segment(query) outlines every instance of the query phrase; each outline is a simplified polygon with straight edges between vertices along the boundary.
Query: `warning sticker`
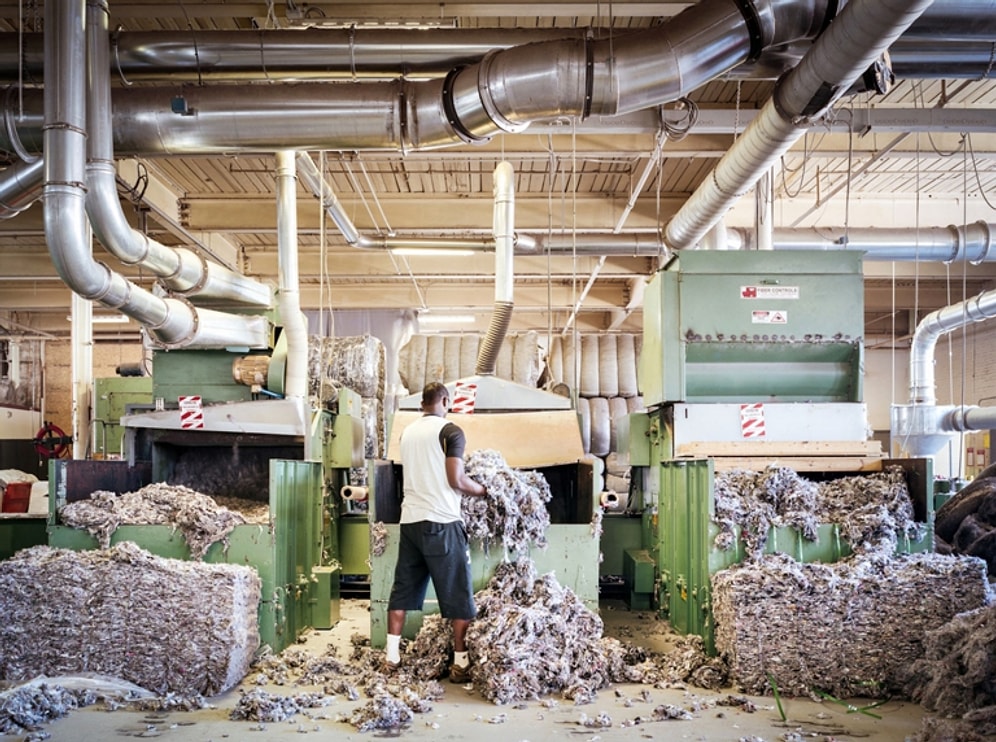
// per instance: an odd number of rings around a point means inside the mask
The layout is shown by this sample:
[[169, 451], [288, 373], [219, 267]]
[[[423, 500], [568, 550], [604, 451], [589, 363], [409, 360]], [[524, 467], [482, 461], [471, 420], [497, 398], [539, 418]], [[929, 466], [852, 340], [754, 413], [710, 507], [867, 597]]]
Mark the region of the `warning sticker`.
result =
[[188, 396], [179, 396], [178, 400], [180, 412], [181, 429], [191, 429], [204, 428], [204, 421], [202, 405], [202, 397], [195, 395]]
[[787, 311], [783, 310], [753, 310], [751, 314], [753, 324], [786, 324], [788, 320]]
[[761, 402], [752, 404], [743, 404], [740, 406], [741, 428], [742, 438], [766, 438], [764, 414], [764, 406]]
[[800, 291], [799, 286], [740, 286], [740, 296], [744, 299], [758, 299], [767, 300], [776, 299], [795, 300], [799, 299]]

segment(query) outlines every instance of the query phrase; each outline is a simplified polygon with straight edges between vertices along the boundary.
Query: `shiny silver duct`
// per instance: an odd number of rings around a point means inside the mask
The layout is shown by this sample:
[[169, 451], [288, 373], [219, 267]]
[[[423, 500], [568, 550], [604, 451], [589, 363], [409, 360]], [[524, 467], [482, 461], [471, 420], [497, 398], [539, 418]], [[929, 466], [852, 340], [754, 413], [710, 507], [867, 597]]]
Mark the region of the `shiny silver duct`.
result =
[[220, 302], [230, 306], [268, 308], [273, 305], [269, 287], [203, 258], [189, 249], [167, 247], [130, 226], [122, 211], [117, 188], [112, 133], [110, 69], [108, 39], [108, 5], [103, 2], [90, 2], [87, 15], [89, 104], [87, 108], [88, 153], [86, 210], [98, 240], [125, 265], [140, 265], [149, 269], [171, 290], [184, 295], [197, 303]]
[[[115, 91], [114, 116], [117, 154], [216, 153], [286, 149], [424, 149], [485, 140], [497, 133], [522, 131], [532, 121], [566, 116], [617, 115], [672, 101], [759, 55], [764, 49], [815, 37], [830, 20], [831, 0], [762, 0], [739, 3], [722, 0], [703, 0], [659, 26], [610, 39], [585, 38], [545, 41], [494, 51], [469, 67], [455, 68], [444, 78], [420, 82], [398, 81], [334, 85], [307, 83], [278, 86], [193, 86], [178, 88], [126, 88]], [[30, 90], [23, 93], [27, 115], [17, 133], [27, 149], [38, 143], [37, 120], [30, 114], [36, 104]]]
[[[275, 81], [329, 80], [420, 79], [444, 76], [456, 67], [472, 64], [491, 51], [543, 41], [607, 36], [611, 29], [574, 28], [522, 29], [476, 28], [394, 29], [388, 28], [309, 28], [305, 34], [298, 30], [273, 29], [246, 31], [185, 30], [181, 31], [115, 31], [112, 42], [114, 69], [125, 81], [189, 81], [198, 83], [242, 80]], [[991, 67], [991, 40], [996, 34], [996, 1], [966, 2], [962, 0], [936, 0], [889, 51], [895, 71], [901, 77], [982, 77]], [[41, 33], [22, 33], [16, 38], [0, 34], [0, 80], [16, 83], [22, 75], [41, 76], [43, 60]], [[781, 45], [776, 49], [764, 49], [756, 63], [740, 66], [733, 74], [743, 79], [774, 79], [798, 63], [806, 46]]]
[[779, 82], [772, 97], [714, 169], [671, 220], [665, 230], [665, 243], [674, 250], [692, 248], [760, 178], [774, 166], [780, 156], [869, 68], [930, 4], [932, 0], [850, 0], [841, 13], [820, 37], [798, 65]]
[[19, 161], [3, 170], [0, 174], [0, 219], [12, 218], [27, 209], [42, 195], [44, 178], [44, 162], [40, 156], [30, 161]]
[[513, 280], [514, 232], [514, 173], [512, 165], [504, 160], [496, 166], [494, 173], [494, 186], [493, 234], [496, 246], [495, 263], [495, 305], [488, 329], [480, 344], [475, 370], [477, 375], [494, 375], [500, 350], [510, 324], [513, 305], [514, 284]]
[[[772, 231], [773, 249], [787, 251], [797, 250], [852, 251], [865, 253], [864, 259], [872, 261], [970, 263], [996, 262], [996, 224], [978, 221], [967, 225], [941, 227], [895, 228], [882, 229], [862, 228], [776, 229]], [[755, 249], [751, 230], [732, 228], [728, 231], [736, 237], [730, 241], [727, 249]]]
[[892, 437], [906, 451], [915, 456], [929, 456], [938, 452], [951, 438], [952, 434], [965, 431], [996, 428], [996, 407], [982, 408], [971, 406], [937, 406], [934, 368], [936, 345], [941, 336], [973, 323], [985, 321], [996, 317], [996, 291], [988, 291], [968, 300], [939, 309], [926, 316], [916, 327], [910, 351], [910, 381], [909, 404], [905, 406], [897, 405], [892, 408]]
[[145, 325], [152, 337], [165, 347], [224, 347], [232, 345], [266, 346], [268, 328], [263, 318], [235, 318], [215, 312], [196, 313], [185, 301], [157, 297], [95, 261], [90, 254], [89, 229], [85, 214], [85, 155], [86, 141], [85, 88], [86, 64], [84, 0], [68, 0], [45, 5], [45, 76], [55, 83], [45, 86], [44, 147], [44, 227], [51, 258], [59, 276], [77, 294], [134, 318]]

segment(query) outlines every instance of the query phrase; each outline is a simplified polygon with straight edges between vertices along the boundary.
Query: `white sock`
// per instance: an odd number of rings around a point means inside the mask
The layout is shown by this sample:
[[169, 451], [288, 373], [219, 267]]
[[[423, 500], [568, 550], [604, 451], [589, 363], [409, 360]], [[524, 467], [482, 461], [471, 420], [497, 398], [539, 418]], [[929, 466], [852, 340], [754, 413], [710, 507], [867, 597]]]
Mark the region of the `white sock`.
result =
[[386, 658], [388, 662], [398, 663], [401, 661], [400, 654], [400, 646], [401, 636], [388, 634], [387, 636], [386, 649]]
[[469, 664], [469, 659], [467, 650], [462, 652], [454, 652], [454, 664], [459, 667], [466, 668]]

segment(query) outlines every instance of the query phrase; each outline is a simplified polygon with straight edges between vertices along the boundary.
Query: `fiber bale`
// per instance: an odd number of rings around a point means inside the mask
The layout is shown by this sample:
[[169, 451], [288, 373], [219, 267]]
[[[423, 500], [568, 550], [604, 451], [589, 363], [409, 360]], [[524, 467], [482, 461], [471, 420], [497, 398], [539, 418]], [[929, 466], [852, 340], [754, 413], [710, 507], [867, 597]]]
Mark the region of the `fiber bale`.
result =
[[381, 401], [375, 398], [363, 398], [361, 404], [364, 429], [364, 444], [365, 458], [372, 459], [383, 458], [386, 447], [386, 425], [384, 407]]
[[443, 336], [444, 352], [444, 380], [448, 382], [461, 378], [461, 336], [457, 334], [449, 334]]
[[79, 552], [42, 546], [23, 550], [0, 564], [0, 594], [4, 595], [5, 620], [0, 623], [0, 679], [17, 683], [42, 675], [70, 675], [94, 673], [117, 677], [156, 693], [215, 695], [233, 687], [246, 675], [259, 642], [257, 612], [262, 584], [254, 568], [238, 565], [202, 563], [160, 558], [127, 541], [109, 549]]
[[476, 334], [466, 334], [461, 336], [460, 351], [459, 378], [466, 378], [476, 374], [476, 367], [480, 344], [480, 337]]
[[619, 366], [617, 336], [613, 334], [599, 335], [599, 345], [598, 349], [599, 357], [599, 396], [607, 398], [619, 396]]
[[409, 340], [400, 350], [398, 368], [402, 383], [410, 394], [420, 392], [424, 386], [426, 381], [425, 374], [427, 346], [427, 336], [415, 334]]
[[559, 335], [554, 335], [551, 340], [547, 360], [549, 375], [552, 385], [559, 383], [564, 383], [565, 376], [564, 371], [563, 348], [563, 338]]
[[537, 387], [543, 371], [543, 359], [545, 352], [539, 334], [533, 330], [518, 335], [514, 338], [512, 352], [513, 374], [512, 381], [530, 387]]
[[446, 382], [445, 353], [445, 340], [443, 336], [439, 335], [431, 335], [426, 338], [425, 373], [425, 383], [434, 382]]
[[626, 399], [620, 396], [618, 397], [613, 397], [608, 400], [609, 407], [610, 427], [610, 435], [609, 452], [617, 452], [621, 449], [625, 450], [627, 443], [625, 440], [619, 441], [619, 432], [620, 426], [624, 424], [624, 419], [628, 415]]
[[625, 398], [635, 397], [638, 393], [638, 385], [636, 359], [636, 346], [634, 336], [630, 334], [620, 334], [617, 339], [618, 373], [618, 396]]
[[581, 396], [590, 398], [598, 396], [600, 388], [599, 377], [599, 367], [600, 363], [599, 352], [599, 336], [595, 334], [581, 335], [580, 341], [581, 355], [579, 392]]
[[611, 436], [611, 422], [609, 410], [609, 400], [603, 397], [593, 397], [588, 400], [591, 422], [591, 428], [590, 453], [596, 456], [603, 457], [609, 453]]
[[774, 554], [716, 573], [712, 578], [716, 649], [728, 662], [732, 679], [748, 693], [763, 694], [772, 690], [772, 680], [783, 695], [808, 695], [819, 690], [840, 697], [892, 695], [901, 689], [907, 668], [925, 656], [925, 635], [949, 622], [956, 614], [984, 606], [990, 598], [984, 563], [979, 559], [928, 554], [901, 555], [893, 558], [856, 557], [833, 564], [798, 563], [783, 554]]

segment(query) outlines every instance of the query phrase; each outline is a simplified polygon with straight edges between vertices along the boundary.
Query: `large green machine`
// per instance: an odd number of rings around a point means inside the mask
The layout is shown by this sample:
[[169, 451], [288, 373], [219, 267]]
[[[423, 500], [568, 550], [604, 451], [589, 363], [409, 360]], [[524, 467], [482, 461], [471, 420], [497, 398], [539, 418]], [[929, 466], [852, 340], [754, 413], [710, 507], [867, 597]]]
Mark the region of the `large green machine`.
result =
[[[312, 409], [306, 399], [282, 397], [283, 365], [279, 343], [273, 355], [219, 350], [157, 351], [153, 359], [151, 409], [132, 410], [119, 420], [124, 433], [124, 461], [54, 461], [50, 477], [49, 543], [54, 546], [82, 549], [98, 546], [91, 534], [59, 523], [58, 508], [101, 489], [121, 493], [136, 490], [151, 482], [182, 484], [208, 495], [237, 497], [265, 502], [270, 513], [267, 524], [237, 526], [225, 543], [212, 545], [204, 560], [251, 565], [259, 572], [263, 586], [259, 615], [261, 641], [278, 652], [293, 642], [304, 628], [330, 628], [338, 619], [340, 574], [338, 528], [340, 488], [349, 483], [349, 469], [363, 465], [363, 433], [360, 396], [344, 388], [322, 409]], [[187, 559], [191, 556], [182, 535], [163, 525], [122, 525], [113, 532], [112, 543], [127, 539], [160, 556]]]
[[[650, 282], [646, 294], [639, 378], [648, 412], [629, 416], [630, 460], [634, 485], [630, 508], [643, 509], [643, 550], [625, 552], [629, 598], [654, 604], [679, 632], [700, 634], [712, 651], [711, 575], [744, 559], [742, 543], [727, 552], [715, 547], [714, 486], [717, 471], [738, 468], [760, 470], [771, 464], [788, 467], [805, 476], [822, 479], [878, 471], [893, 463], [903, 467], [918, 519], [926, 525], [922, 539], [897, 545], [902, 552], [932, 549], [933, 502], [930, 493], [932, 474], [929, 460], [886, 460], [878, 442], [867, 440], [867, 411], [862, 401], [863, 289], [860, 254], [819, 252], [693, 251], [672, 259]], [[783, 552], [801, 561], [834, 561], [849, 553], [834, 525], [823, 524], [814, 543], [792, 529], [772, 529], [767, 548]], [[656, 569], [652, 588], [646, 579], [648, 564]]]

